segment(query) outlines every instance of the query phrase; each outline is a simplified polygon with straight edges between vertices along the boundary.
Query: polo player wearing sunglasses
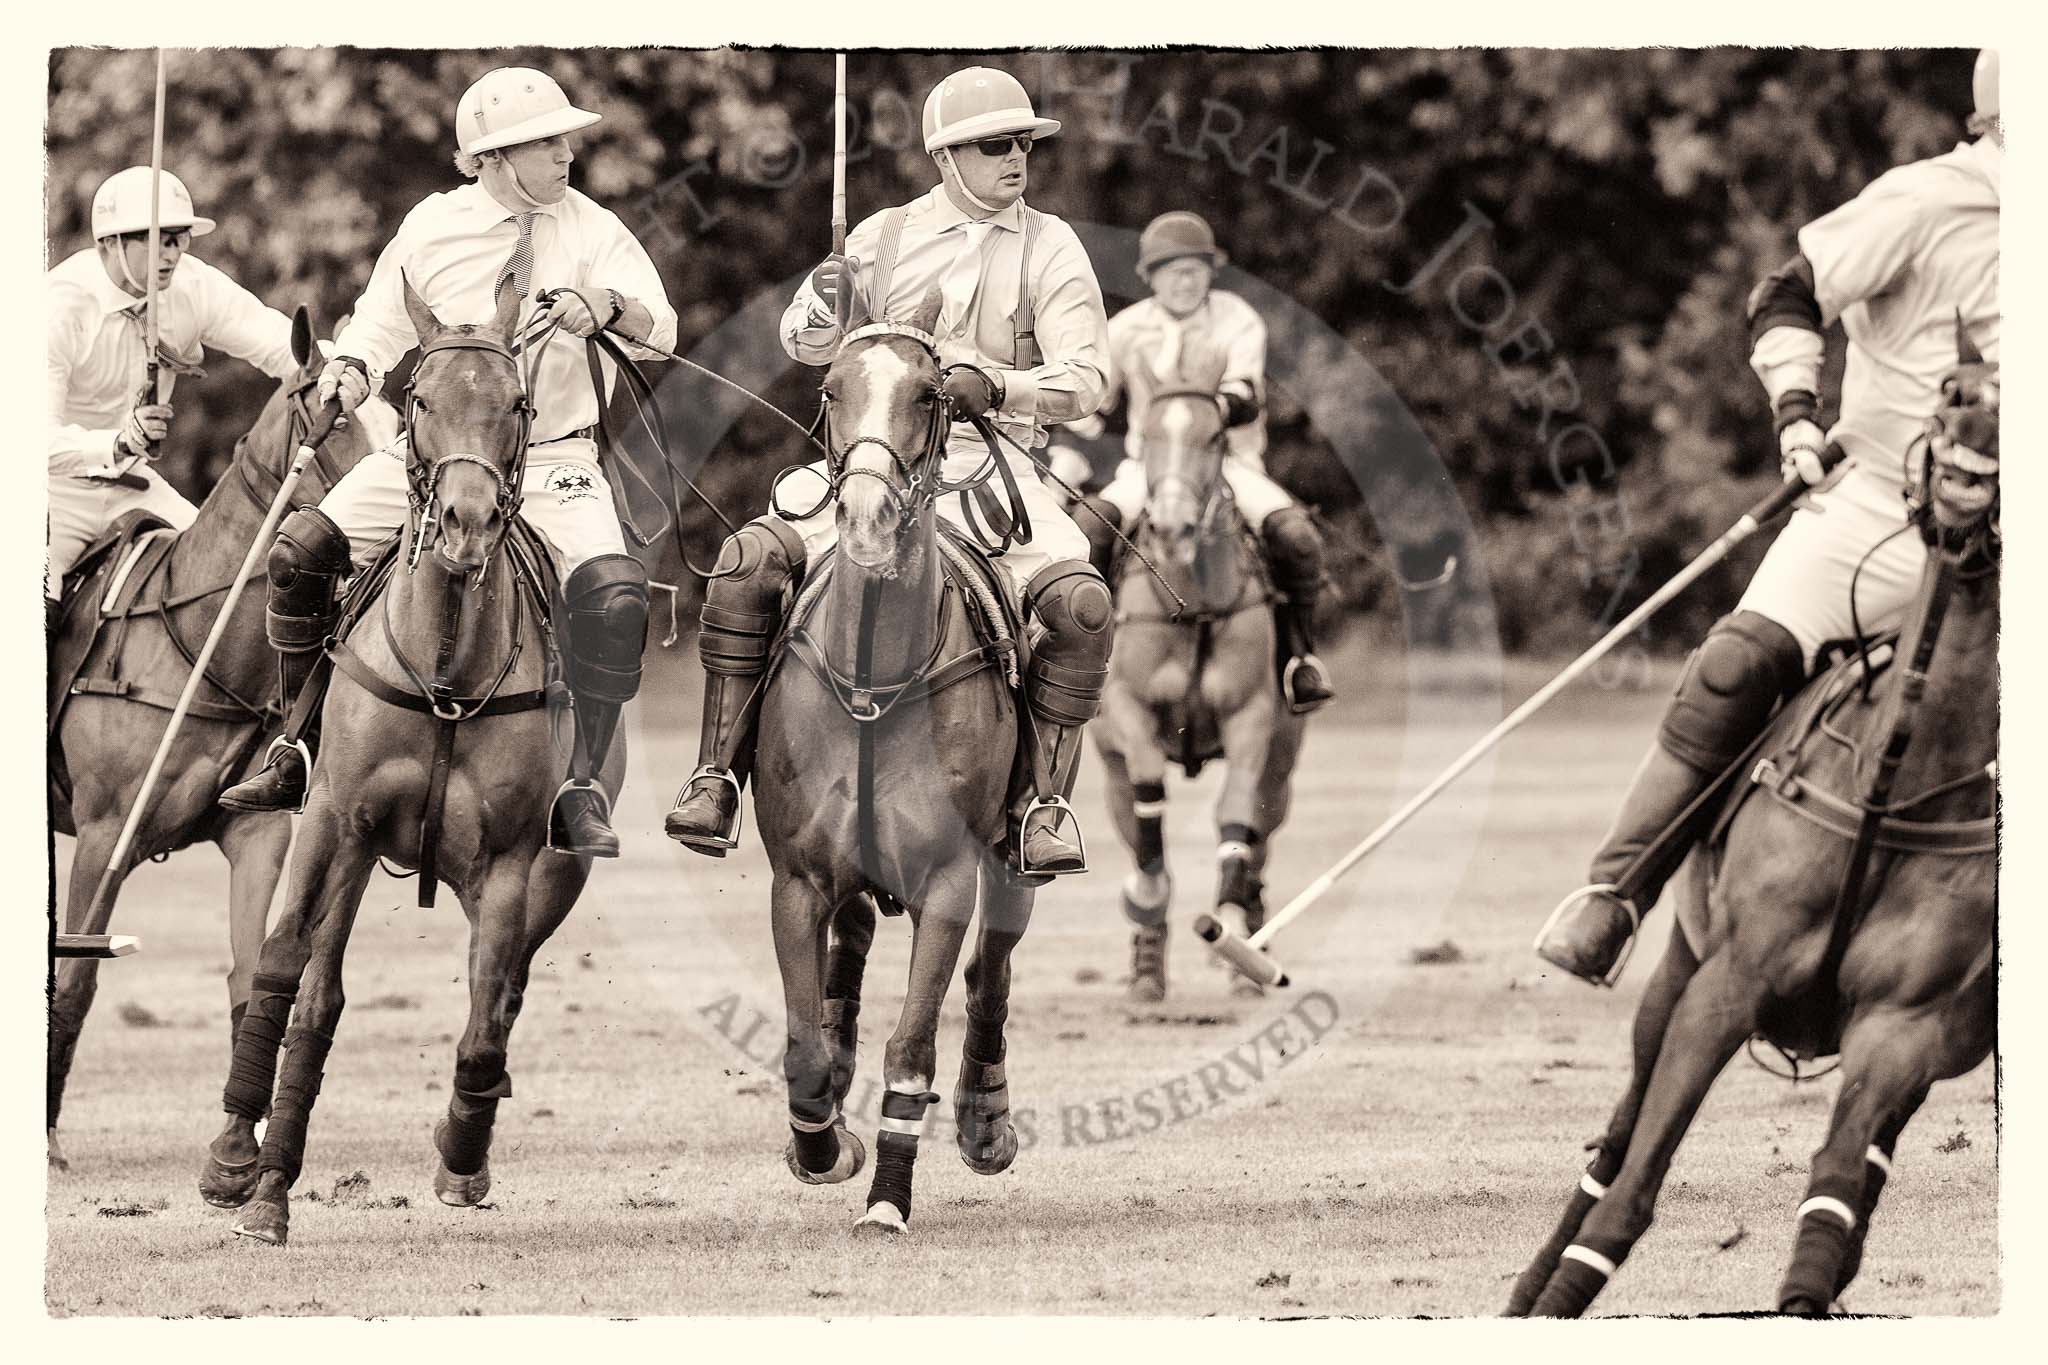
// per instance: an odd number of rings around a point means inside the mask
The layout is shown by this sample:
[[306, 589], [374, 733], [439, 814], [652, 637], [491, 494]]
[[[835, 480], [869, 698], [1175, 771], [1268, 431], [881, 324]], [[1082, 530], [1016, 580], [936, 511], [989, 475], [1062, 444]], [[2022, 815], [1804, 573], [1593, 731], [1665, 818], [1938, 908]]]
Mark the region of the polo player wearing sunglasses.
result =
[[[489, 321], [504, 290], [521, 296], [520, 336], [533, 338], [550, 321], [571, 337], [588, 338], [604, 326], [666, 352], [674, 347], [677, 319], [651, 258], [616, 215], [569, 186], [573, 135], [602, 116], [573, 106], [555, 80], [537, 70], [499, 67], [474, 82], [456, 105], [457, 169], [474, 183], [431, 195], [413, 209], [380, 256], [319, 384], [320, 400], [336, 395], [352, 410], [419, 341], [404, 301], [407, 284], [440, 318], [452, 323]], [[557, 339], [541, 354], [528, 397], [534, 408], [520, 514], [548, 541], [564, 581], [566, 677], [575, 700], [576, 755], [550, 816], [550, 848], [610, 858], [619, 852], [604, 791], [592, 779], [610, 747], [620, 709], [638, 691], [647, 612], [645, 569], [629, 554], [592, 433], [601, 413], [583, 347]], [[316, 647], [337, 616], [333, 587], [401, 526], [408, 512], [406, 452], [402, 439], [360, 461], [320, 503], [286, 518], [271, 556], [268, 619], [295, 691], [322, 659]], [[223, 804], [239, 810], [298, 809], [306, 798], [311, 732], [281, 737], [263, 772], [223, 794]], [[627, 354], [649, 360], [658, 353], [626, 342]], [[607, 358], [602, 366], [607, 398], [616, 374]]]
[[[100, 186], [90, 207], [94, 246], [78, 251], [47, 272], [48, 554], [45, 594], [46, 636], [57, 623], [63, 578], [85, 548], [118, 517], [139, 507], [181, 530], [192, 522], [197, 510], [152, 467], [172, 424], [171, 394], [180, 373], [199, 377], [203, 348], [211, 347], [248, 362], [278, 380], [297, 374], [288, 316], [265, 305], [219, 269], [187, 253], [193, 238], [211, 233], [216, 222], [196, 214], [187, 187], [171, 172], [161, 172], [157, 195], [160, 250], [155, 263], [150, 260], [151, 170], [141, 165], [116, 173]], [[156, 272], [160, 371], [156, 396], [148, 394], [144, 302], [151, 269]]]
[[[944, 386], [954, 414], [942, 473], [948, 481], [972, 476], [988, 459], [988, 446], [967, 419], [983, 415], [1026, 451], [1047, 444], [1047, 427], [1093, 413], [1104, 391], [1108, 366], [1105, 310], [1099, 284], [1080, 240], [1065, 222], [1023, 204], [1032, 147], [1060, 131], [1058, 121], [1037, 117], [1022, 85], [1003, 71], [977, 66], [955, 73], [934, 88], [923, 107], [922, 132], [941, 182], [918, 200], [861, 221], [847, 238], [847, 255], [830, 257], [803, 282], [782, 318], [780, 334], [787, 353], [806, 364], [828, 366], [839, 352], [839, 294], [847, 290], [851, 322], [910, 319], [933, 289], [943, 298], [935, 333], [941, 363], [973, 367], [949, 370]], [[1080, 729], [1098, 710], [1112, 631], [1110, 594], [1088, 559], [1089, 544], [1023, 455], [1004, 447], [1033, 535], [1000, 553], [1046, 633], [1025, 683], [1040, 757], [1051, 784], [1018, 813], [1015, 861], [1022, 872], [1055, 875], [1086, 870], [1080, 832], [1061, 818], [1080, 755]], [[730, 540], [707, 594], [701, 643], [707, 676], [700, 765], [666, 821], [671, 838], [716, 857], [737, 843], [740, 786], [750, 761], [752, 702], [780, 621], [784, 586], [835, 539], [830, 504], [799, 523], [771, 514], [753, 520]], [[821, 461], [816, 483], [789, 479], [786, 505], [804, 505], [825, 488]], [[940, 515], [966, 527], [957, 497], [940, 501]]]

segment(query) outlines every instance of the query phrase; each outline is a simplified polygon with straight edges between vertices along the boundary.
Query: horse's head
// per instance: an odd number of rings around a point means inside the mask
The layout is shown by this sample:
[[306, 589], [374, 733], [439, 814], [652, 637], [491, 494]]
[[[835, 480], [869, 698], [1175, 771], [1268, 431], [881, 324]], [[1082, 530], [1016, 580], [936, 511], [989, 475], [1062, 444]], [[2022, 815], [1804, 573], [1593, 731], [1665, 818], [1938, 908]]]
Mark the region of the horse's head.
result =
[[1227, 359], [1218, 348], [1191, 339], [1168, 364], [1155, 363], [1150, 375], [1132, 375], [1131, 383], [1149, 388], [1149, 400], [1138, 436], [1148, 491], [1146, 517], [1150, 531], [1163, 542], [1168, 561], [1184, 568], [1192, 564], [1208, 526], [1225, 452], [1225, 414], [1219, 391]]
[[930, 329], [937, 317], [940, 299], [935, 287], [908, 323], [876, 322], [849, 332], [822, 385], [827, 414], [825, 433], [836, 496], [835, 518], [841, 552], [854, 564], [871, 571], [895, 572], [910, 528], [930, 510], [949, 425], [940, 364]]
[[513, 291], [505, 290], [493, 321], [479, 325], [445, 326], [405, 280], [405, 304], [420, 340], [420, 354], [405, 400], [410, 496], [415, 516], [412, 552], [417, 558], [431, 531], [437, 555], [451, 572], [474, 572], [483, 569], [505, 534], [520, 505], [520, 484], [533, 413], [511, 345], [517, 331], [520, 299]]
[[1922, 499], [1943, 539], [1957, 546], [1984, 534], [1995, 554], [1999, 482], [1999, 420], [2000, 390], [1998, 362], [1987, 362], [1957, 321], [1958, 358], [1956, 366], [1942, 382], [1943, 401], [1928, 422], [1928, 459], [1923, 476]]

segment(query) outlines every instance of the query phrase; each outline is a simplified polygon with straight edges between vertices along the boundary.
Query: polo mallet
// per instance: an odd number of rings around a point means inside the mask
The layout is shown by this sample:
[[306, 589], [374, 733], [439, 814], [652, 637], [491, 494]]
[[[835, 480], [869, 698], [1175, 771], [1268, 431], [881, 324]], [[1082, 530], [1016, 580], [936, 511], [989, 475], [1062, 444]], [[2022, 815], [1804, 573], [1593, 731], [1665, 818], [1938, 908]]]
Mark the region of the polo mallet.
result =
[[[155, 97], [151, 160], [149, 241], [149, 256], [145, 290], [144, 324], [146, 355], [146, 387], [149, 404], [159, 402], [160, 340], [158, 293], [161, 247], [160, 199], [166, 104], [166, 70], [163, 49], [156, 51]], [[120, 473], [127, 474], [143, 456], [138, 452], [120, 467]]]
[[84, 958], [111, 959], [132, 955], [140, 949], [139, 938], [130, 935], [58, 933], [54, 936], [53, 955], [58, 958]]
[[[1194, 929], [1211, 950], [1244, 976], [1265, 986], [1285, 987], [1291, 983], [1285, 968], [1265, 950], [1280, 931], [1328, 892], [1337, 881], [1502, 740], [1709, 569], [1721, 562], [1734, 548], [1787, 509], [1810, 489], [1795, 475], [1752, 507], [1725, 533], [1592, 646], [1479, 739], [1439, 775], [1293, 899], [1249, 939], [1231, 931], [1213, 915], [1204, 913], [1195, 920]], [[1832, 470], [1843, 458], [1841, 447], [1831, 444], [1821, 457], [1825, 469]]]
[[[846, 108], [846, 55], [835, 53], [834, 152], [831, 222], [834, 255], [844, 260], [847, 232], [846, 187], [847, 143]], [[841, 274], [835, 292], [834, 308], [838, 328], [843, 334], [850, 318], [851, 282], [842, 263]]]
[[321, 407], [294, 459], [286, 471], [261, 526], [228, 590], [217, 618], [198, 653], [96, 890], [90, 907], [89, 922], [98, 923], [107, 891], [124, 862], [150, 803], [170, 751], [209, 664], [247, 584], [270, 547], [296, 484], [342, 416], [338, 396]]

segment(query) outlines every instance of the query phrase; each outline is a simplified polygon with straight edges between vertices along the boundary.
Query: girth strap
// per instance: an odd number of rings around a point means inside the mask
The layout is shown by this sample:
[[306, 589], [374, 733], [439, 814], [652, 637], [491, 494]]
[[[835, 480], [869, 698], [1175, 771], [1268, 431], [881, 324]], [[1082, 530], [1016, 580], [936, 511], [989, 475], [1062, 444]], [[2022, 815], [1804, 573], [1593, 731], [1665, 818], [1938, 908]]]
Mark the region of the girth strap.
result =
[[[1996, 852], [1996, 816], [1967, 821], [1918, 821], [1883, 815], [1879, 820], [1873, 847], [1896, 852], [1962, 856]], [[1846, 840], [1854, 841], [1866, 815], [1859, 805], [1791, 774], [1782, 774], [1772, 759], [1766, 758], [1757, 764], [1751, 779], [1795, 814]]]

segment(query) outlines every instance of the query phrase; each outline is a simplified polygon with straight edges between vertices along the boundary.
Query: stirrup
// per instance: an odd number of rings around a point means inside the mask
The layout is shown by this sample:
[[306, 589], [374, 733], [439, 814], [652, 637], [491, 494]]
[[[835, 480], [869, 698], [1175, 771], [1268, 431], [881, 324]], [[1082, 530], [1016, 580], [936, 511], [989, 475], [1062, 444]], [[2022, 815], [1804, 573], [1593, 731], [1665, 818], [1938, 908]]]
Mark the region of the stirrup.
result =
[[[1017, 870], [1020, 877], [1046, 878], [1063, 875], [1077, 875], [1089, 871], [1086, 849], [1079, 819], [1065, 797], [1056, 795], [1034, 798], [1027, 806], [1017, 825]], [[1064, 820], [1056, 818], [1052, 827], [1057, 833], [1064, 825], [1072, 827], [1072, 841], [1080, 854], [1081, 867], [1054, 871], [1033, 866], [1026, 861], [1025, 844], [1032, 817], [1042, 811], [1052, 811], [1057, 816], [1064, 813]]]
[[694, 834], [684, 837], [670, 833], [669, 837], [688, 847], [724, 852], [738, 847], [742, 830], [744, 805], [739, 781], [731, 770], [706, 764], [696, 769], [679, 790], [671, 808], [671, 813], [686, 799], [691, 788], [704, 779], [722, 783], [731, 790], [733, 797], [733, 810], [729, 828], [722, 832], [710, 834]]
[[558, 788], [551, 801], [548, 815], [546, 848], [550, 851], [566, 854], [580, 854], [580, 850], [566, 848], [556, 842], [561, 803], [564, 796], [573, 791], [588, 792], [597, 800], [602, 817], [609, 824], [612, 810], [610, 798], [600, 784], [590, 780], [579, 780], [572, 777], [565, 780]]
[[1614, 988], [1630, 959], [1640, 930], [1642, 917], [1631, 899], [1622, 895], [1618, 884], [1611, 882], [1596, 882], [1580, 888], [1566, 895], [1551, 912], [1532, 941], [1532, 950], [1537, 950], [1569, 906], [1591, 895], [1602, 894], [1610, 895], [1627, 910], [1631, 921], [1630, 932], [1615, 963], [1597, 984], [1610, 989]]
[[297, 815], [303, 813], [311, 791], [313, 759], [309, 747], [302, 739], [296, 740], [280, 733], [271, 743], [266, 751], [263, 764], [255, 777], [272, 770], [278, 757], [284, 752], [296, 751], [302, 761], [303, 775], [300, 794], [297, 803], [287, 808], [286, 813]]
[[1308, 714], [1327, 704], [1332, 698], [1326, 697], [1307, 702], [1297, 700], [1295, 689], [1295, 680], [1298, 673], [1307, 663], [1313, 662], [1318, 670], [1327, 678], [1327, 670], [1320, 659], [1312, 653], [1290, 656], [1283, 671], [1281, 682], [1282, 696], [1292, 714]]

